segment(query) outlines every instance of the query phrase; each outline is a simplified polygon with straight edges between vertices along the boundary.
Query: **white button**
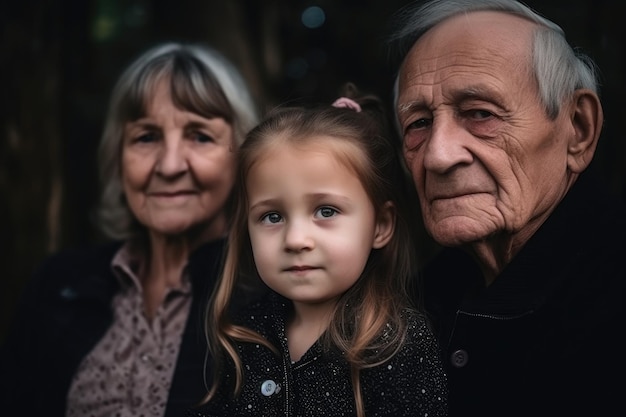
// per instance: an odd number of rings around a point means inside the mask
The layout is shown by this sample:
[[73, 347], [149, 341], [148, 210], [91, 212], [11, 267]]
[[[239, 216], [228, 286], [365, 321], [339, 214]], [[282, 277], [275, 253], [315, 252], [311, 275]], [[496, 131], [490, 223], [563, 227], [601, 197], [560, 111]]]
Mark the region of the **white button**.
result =
[[274, 394], [276, 392], [277, 388], [277, 384], [272, 380], [267, 380], [262, 383], [261, 388], [261, 393], [265, 396], [270, 396]]

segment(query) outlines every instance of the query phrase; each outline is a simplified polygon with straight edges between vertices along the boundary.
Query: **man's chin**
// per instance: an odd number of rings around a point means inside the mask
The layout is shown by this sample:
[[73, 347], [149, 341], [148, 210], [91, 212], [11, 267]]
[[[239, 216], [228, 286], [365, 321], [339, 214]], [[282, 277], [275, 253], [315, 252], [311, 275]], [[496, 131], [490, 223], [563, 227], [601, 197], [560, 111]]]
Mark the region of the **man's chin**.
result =
[[439, 244], [446, 247], [458, 247], [468, 245], [478, 241], [483, 241], [489, 236], [493, 234], [493, 230], [486, 230], [483, 225], [483, 228], [473, 222], [449, 221], [440, 221], [435, 224], [427, 225], [427, 229], [432, 238]]

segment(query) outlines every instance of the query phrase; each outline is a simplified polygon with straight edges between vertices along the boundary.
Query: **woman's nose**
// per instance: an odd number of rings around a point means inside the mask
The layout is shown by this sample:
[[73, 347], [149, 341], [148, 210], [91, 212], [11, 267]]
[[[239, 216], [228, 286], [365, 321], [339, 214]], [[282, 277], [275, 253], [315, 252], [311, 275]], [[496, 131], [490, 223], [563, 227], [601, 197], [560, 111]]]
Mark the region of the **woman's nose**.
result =
[[187, 171], [188, 167], [186, 152], [182, 145], [182, 140], [166, 140], [163, 141], [163, 146], [159, 155], [159, 159], [157, 162], [157, 172], [161, 175], [167, 177], [175, 177]]

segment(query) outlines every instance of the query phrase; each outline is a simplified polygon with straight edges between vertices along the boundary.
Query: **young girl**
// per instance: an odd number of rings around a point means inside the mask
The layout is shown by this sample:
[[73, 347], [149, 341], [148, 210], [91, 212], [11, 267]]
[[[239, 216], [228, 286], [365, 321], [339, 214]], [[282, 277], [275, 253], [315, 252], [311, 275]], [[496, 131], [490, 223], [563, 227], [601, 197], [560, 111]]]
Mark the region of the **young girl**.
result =
[[[409, 279], [413, 275], [411, 234], [403, 205], [405, 177], [379, 101], [374, 96], [353, 100], [345, 97], [323, 108], [287, 108], [278, 110], [250, 132], [240, 150], [238, 179], [235, 185], [235, 215], [221, 282], [212, 300], [209, 317], [209, 341], [217, 366], [214, 382], [204, 405], [189, 414], [196, 416], [443, 416], [447, 408], [445, 380], [434, 339], [422, 314], [410, 308], [407, 299]], [[269, 287], [268, 295], [242, 315], [231, 318], [228, 313], [237, 287], [257, 282]]]

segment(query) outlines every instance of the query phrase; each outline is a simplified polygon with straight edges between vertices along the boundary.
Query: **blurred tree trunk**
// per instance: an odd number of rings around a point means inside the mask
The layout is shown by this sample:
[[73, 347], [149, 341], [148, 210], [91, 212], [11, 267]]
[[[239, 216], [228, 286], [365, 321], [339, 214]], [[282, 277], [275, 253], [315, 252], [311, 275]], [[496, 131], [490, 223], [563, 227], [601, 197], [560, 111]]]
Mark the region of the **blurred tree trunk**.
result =
[[34, 262], [58, 247], [61, 233], [60, 214], [62, 207], [63, 179], [61, 157], [62, 141], [60, 130], [61, 95], [60, 52], [61, 48], [59, 8], [46, 2], [27, 3], [17, 2], [7, 2], [4, 7], [0, 40], [0, 76], [4, 81], [3, 92], [0, 96], [0, 163], [0, 215], [3, 220], [0, 233], [0, 253], [4, 274], [0, 296], [0, 325], [3, 331], [6, 327], [16, 300], [24, 282], [33, 270]]

